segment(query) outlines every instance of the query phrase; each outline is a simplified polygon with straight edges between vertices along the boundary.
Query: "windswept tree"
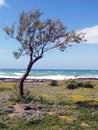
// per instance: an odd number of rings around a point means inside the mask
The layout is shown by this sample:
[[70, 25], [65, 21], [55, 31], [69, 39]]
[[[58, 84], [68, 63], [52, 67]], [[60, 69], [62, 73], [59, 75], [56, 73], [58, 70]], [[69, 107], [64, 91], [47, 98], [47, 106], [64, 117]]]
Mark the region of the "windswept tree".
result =
[[20, 80], [19, 89], [19, 93], [22, 98], [24, 95], [24, 90], [23, 88], [25, 79], [26, 79], [29, 74], [32, 67], [34, 63], [38, 61], [39, 59], [43, 58], [43, 54], [48, 51], [56, 48], [62, 51], [64, 51], [67, 46], [71, 44], [69, 43], [79, 43], [84, 40], [84, 34], [80, 33], [76, 33], [75, 31], [69, 31], [68, 33], [66, 26], [64, 26], [62, 22], [58, 19], [54, 21], [55, 20], [47, 19], [45, 20], [41, 19], [42, 14], [39, 9], [36, 9], [36, 10], [28, 12], [27, 13], [23, 11], [20, 15], [19, 18], [19, 22], [16, 26], [16, 24], [12, 24], [12, 26], [8, 27], [9, 26], [4, 27], [4, 30], [8, 36], [12, 38], [17, 40], [20, 44], [20, 48], [18, 48], [18, 50], [13, 52], [13, 53], [17, 60], [20, 56], [27, 55], [29, 58], [29, 62], [26, 71]]

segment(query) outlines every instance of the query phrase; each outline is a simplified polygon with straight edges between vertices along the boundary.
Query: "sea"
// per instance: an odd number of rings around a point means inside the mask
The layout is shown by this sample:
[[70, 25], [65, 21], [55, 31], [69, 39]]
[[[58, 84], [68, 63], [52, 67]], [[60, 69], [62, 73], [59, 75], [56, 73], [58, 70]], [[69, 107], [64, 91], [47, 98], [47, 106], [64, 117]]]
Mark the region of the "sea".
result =
[[[45, 79], [60, 80], [69, 79], [73, 79], [77, 77], [78, 78], [98, 78], [98, 70], [74, 70], [58, 69], [32, 69], [28, 77], [28, 79]], [[0, 78], [21, 78], [25, 72], [27, 70], [23, 69], [0, 69]]]

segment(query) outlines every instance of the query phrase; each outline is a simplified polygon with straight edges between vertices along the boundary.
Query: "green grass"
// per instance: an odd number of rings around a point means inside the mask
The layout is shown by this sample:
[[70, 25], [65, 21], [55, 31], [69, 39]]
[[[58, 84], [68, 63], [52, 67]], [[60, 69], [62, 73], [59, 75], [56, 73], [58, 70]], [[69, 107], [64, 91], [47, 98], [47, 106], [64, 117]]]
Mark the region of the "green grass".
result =
[[[9, 117], [7, 113], [5, 113], [5, 114], [0, 111], [0, 130], [98, 130], [98, 107], [95, 106], [98, 106], [98, 84], [96, 81], [92, 82], [89, 82], [95, 87], [91, 88], [86, 88], [80, 87], [76, 89], [72, 90], [67, 88], [67, 85], [69, 81], [65, 82], [64, 80], [63, 82], [59, 81], [57, 86], [52, 86], [51, 88], [50, 82], [44, 83], [36, 83], [38, 84], [27, 83], [25, 84], [25, 88], [29, 90], [31, 95], [34, 97], [34, 102], [38, 104], [42, 107], [45, 112], [45, 114], [43, 114], [41, 119], [38, 119], [41, 117], [35, 117], [33, 121], [33, 119], [29, 123], [25, 117]], [[9, 96], [13, 91], [16, 83], [7, 82], [3, 83], [4, 82], [0, 83], [0, 98], [1, 100]], [[0, 104], [1, 105], [0, 107], [2, 107], [2, 105]], [[10, 103], [9, 101], [8, 105]]]

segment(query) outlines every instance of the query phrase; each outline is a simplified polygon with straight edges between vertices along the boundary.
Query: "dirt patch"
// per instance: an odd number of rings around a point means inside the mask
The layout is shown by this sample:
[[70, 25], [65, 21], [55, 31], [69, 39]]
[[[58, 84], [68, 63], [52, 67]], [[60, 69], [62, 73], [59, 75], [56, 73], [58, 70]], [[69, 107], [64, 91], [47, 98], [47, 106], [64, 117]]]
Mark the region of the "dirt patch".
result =
[[15, 103], [17, 104], [13, 105], [14, 109], [13, 113], [10, 113], [9, 116], [10, 117], [16, 116], [22, 113], [23, 111], [24, 113], [24, 110], [22, 106], [20, 105], [22, 104]]

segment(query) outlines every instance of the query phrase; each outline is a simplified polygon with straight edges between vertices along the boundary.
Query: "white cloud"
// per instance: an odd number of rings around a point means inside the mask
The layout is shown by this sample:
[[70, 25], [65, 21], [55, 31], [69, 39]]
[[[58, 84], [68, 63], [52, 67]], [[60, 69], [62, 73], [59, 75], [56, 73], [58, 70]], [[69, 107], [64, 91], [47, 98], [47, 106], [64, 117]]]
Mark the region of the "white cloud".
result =
[[91, 44], [98, 43], [98, 25], [95, 26], [91, 27], [88, 27], [81, 30], [78, 31], [81, 32], [85, 33], [85, 38], [87, 41], [85, 42]]
[[8, 6], [5, 1], [6, 0], [0, 0], [0, 7], [3, 6], [8, 7]]

